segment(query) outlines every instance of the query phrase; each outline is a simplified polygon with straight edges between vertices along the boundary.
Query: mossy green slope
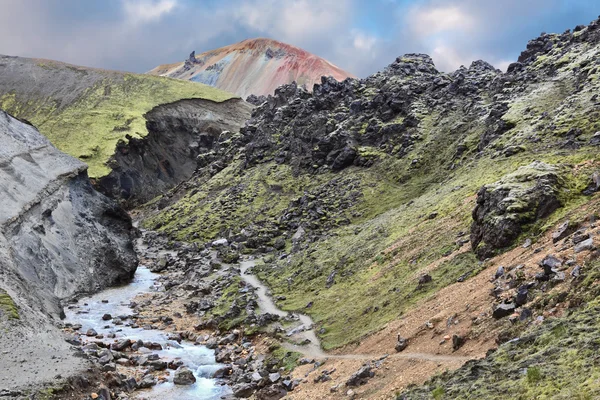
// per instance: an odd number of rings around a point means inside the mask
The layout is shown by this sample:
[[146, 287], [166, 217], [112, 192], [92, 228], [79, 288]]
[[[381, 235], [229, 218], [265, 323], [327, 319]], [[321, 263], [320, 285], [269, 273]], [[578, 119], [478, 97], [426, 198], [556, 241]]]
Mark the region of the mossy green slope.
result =
[[[521, 235], [512, 245], [527, 237], [534, 239], [567, 214], [591, 200], [583, 194], [600, 162], [594, 133], [600, 129], [600, 120], [594, 116], [600, 82], [593, 77], [600, 68], [596, 60], [600, 49], [596, 41], [567, 35], [542, 37], [554, 44], [549, 54], [535, 54], [515, 72], [504, 75], [482, 62], [449, 75], [436, 72], [424, 57], [412, 55], [398, 60], [381, 75], [345, 84], [338, 92], [352, 94], [335, 96], [335, 83], [326, 83], [311, 96], [302, 95], [277, 109], [267, 110], [263, 119], [250, 120], [250, 127], [265, 136], [248, 134], [252, 140], [227, 167], [214, 175], [199, 173], [178, 200], [147, 219], [146, 227], [161, 230], [180, 241], [205, 241], [218, 237], [238, 238], [243, 252], [280, 250], [258, 267], [260, 278], [268, 284], [283, 309], [308, 312], [318, 325], [324, 347], [333, 348], [360, 340], [453, 282], [475, 275], [482, 267], [467, 245], [477, 191], [538, 160], [561, 172], [560, 208], [546, 218], [526, 222]], [[353, 146], [358, 161], [336, 173], [315, 156], [342, 134], [344, 146]], [[400, 93], [395, 113], [363, 115], [365, 103]], [[439, 101], [442, 82], [452, 82], [459, 87]], [[293, 239], [299, 225], [308, 232], [303, 239]], [[419, 285], [419, 276], [429, 272], [432, 282]], [[320, 107], [301, 108], [304, 101]], [[379, 102], [376, 111], [384, 108], [386, 102]], [[274, 146], [272, 155], [263, 149]], [[255, 153], [257, 161], [247, 162]], [[407, 76], [396, 71], [411, 71]]]
[[30, 121], [62, 151], [83, 160], [89, 165], [89, 176], [95, 178], [105, 176], [110, 172], [109, 159], [114, 153], [117, 142], [128, 141], [128, 137], [141, 138], [148, 134], [144, 114], [159, 105], [185, 99], [198, 98], [221, 102], [235, 97], [234, 95], [205, 85], [173, 79], [135, 74], [84, 68], [51, 61], [6, 57], [2, 57], [3, 64], [0, 68], [0, 107], [15, 116]]

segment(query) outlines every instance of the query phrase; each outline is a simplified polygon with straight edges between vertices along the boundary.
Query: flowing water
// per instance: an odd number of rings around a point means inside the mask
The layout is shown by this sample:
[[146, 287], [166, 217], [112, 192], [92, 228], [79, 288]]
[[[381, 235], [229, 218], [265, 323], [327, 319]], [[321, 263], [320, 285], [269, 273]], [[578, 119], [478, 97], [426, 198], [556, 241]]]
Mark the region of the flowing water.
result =
[[[149, 341], [161, 344], [163, 350], [150, 352], [159, 355], [160, 359], [165, 361], [180, 360], [193, 372], [197, 380], [195, 384], [187, 386], [173, 385], [173, 371], [171, 371], [168, 382], [158, 384], [151, 389], [138, 392], [140, 398], [151, 399], [211, 400], [230, 397], [231, 389], [211, 377], [215, 371], [223, 366], [215, 361], [214, 352], [204, 346], [195, 345], [190, 342], [183, 341], [179, 343], [168, 339], [165, 331], [128, 327], [128, 319], [123, 325], [115, 326], [109, 321], [102, 321], [103, 314], [109, 314], [115, 318], [133, 314], [129, 304], [139, 294], [154, 292], [163, 290], [157, 279], [159, 275], [151, 272], [148, 268], [140, 265], [135, 274], [133, 281], [128, 285], [105, 290], [93, 296], [81, 299], [78, 303], [65, 310], [66, 316], [66, 322], [82, 325], [81, 332], [85, 333], [88, 329], [92, 328], [99, 334], [103, 334], [105, 338], [110, 332], [116, 335], [115, 339], [104, 339], [106, 341], [125, 338], [135, 340]], [[138, 244], [138, 252], [148, 250], [143, 246]]]

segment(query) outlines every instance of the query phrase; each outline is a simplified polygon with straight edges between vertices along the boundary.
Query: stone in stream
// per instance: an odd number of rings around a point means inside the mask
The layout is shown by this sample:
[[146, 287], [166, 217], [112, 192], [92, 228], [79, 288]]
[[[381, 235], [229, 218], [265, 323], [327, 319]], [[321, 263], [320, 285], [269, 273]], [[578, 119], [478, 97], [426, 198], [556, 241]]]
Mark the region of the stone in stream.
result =
[[104, 321], [108, 321], [112, 319], [112, 316], [110, 314], [106, 313], [102, 316], [102, 320]]
[[92, 328], [91, 328], [87, 330], [86, 335], [87, 336], [96, 336], [99, 334]]
[[175, 385], [190, 385], [195, 383], [196, 379], [192, 371], [187, 368], [180, 368], [175, 372], [173, 381]]
[[128, 339], [123, 339], [110, 345], [111, 350], [122, 351], [131, 346], [131, 341]]

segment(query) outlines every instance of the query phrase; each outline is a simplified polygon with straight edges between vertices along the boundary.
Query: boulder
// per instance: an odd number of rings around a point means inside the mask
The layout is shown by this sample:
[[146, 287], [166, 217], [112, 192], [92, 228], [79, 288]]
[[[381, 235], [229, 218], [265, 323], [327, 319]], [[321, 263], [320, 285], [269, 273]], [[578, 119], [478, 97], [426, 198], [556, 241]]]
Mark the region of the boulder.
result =
[[353, 386], [359, 386], [364, 384], [371, 378], [376, 374], [372, 370], [370, 365], [366, 365], [362, 367], [355, 373], [346, 381], [346, 386], [352, 387]]
[[251, 383], [240, 383], [233, 386], [232, 389], [234, 396], [240, 398], [247, 398], [251, 396], [253, 396], [252, 395], [256, 389], [256, 385]]
[[510, 315], [513, 314], [516, 309], [516, 305], [513, 303], [501, 303], [494, 308], [493, 313], [493, 317], [496, 319], [500, 319]]
[[404, 350], [405, 350], [408, 345], [408, 340], [404, 338], [400, 337], [399, 336], [396, 344], [395, 347], [396, 352], [400, 352]]
[[550, 215], [561, 205], [558, 195], [560, 190], [563, 185], [559, 167], [536, 161], [520, 168], [493, 184], [484, 186], [480, 189], [477, 195], [477, 204], [472, 213], [471, 239], [472, 247], [481, 260], [494, 255], [496, 251], [510, 246], [513, 242], [523, 231], [523, 226]]
[[186, 368], [181, 368], [176, 371], [175, 372], [173, 381], [175, 385], [191, 385], [195, 383], [196, 382], [196, 378], [191, 370], [190, 370]]

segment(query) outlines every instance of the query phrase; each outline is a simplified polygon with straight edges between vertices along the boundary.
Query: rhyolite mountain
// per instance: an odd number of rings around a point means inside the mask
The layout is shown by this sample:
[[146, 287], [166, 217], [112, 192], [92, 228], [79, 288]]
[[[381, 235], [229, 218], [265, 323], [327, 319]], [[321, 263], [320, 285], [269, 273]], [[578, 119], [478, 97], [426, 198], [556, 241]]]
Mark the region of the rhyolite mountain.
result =
[[278, 86], [294, 82], [311, 90], [314, 84], [319, 82], [322, 76], [330, 76], [339, 81], [353, 76], [324, 59], [294, 46], [270, 39], [262, 38], [244, 40], [244, 41], [196, 55], [194, 51], [187, 60], [178, 63], [161, 65], [148, 72], [153, 75], [158, 75], [204, 83], [238, 95], [244, 98], [250, 95], [271, 95]]

